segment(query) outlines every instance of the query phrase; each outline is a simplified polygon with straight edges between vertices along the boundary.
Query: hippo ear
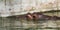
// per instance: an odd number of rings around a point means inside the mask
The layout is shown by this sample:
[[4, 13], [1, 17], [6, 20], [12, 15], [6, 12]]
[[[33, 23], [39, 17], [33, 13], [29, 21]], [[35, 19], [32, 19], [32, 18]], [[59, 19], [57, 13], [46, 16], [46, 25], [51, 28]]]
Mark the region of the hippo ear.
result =
[[26, 16], [31, 19], [33, 19], [33, 17], [29, 14]]

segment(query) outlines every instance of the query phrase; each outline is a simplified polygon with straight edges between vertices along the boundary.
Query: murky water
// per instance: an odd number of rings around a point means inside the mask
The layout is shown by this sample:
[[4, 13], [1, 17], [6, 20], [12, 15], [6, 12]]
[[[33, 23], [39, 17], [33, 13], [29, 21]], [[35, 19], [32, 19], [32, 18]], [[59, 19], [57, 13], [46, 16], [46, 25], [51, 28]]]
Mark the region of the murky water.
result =
[[[0, 30], [60, 30], [60, 20], [56, 20], [55, 22], [55, 20], [51, 20], [39, 21], [36, 22], [32, 21], [28, 21], [24, 19], [14, 18], [0, 18]], [[46, 15], [48, 15], [47, 12]], [[50, 15], [51, 15], [51, 14], [50, 13]], [[52, 14], [52, 16], [53, 16], [53, 15]]]

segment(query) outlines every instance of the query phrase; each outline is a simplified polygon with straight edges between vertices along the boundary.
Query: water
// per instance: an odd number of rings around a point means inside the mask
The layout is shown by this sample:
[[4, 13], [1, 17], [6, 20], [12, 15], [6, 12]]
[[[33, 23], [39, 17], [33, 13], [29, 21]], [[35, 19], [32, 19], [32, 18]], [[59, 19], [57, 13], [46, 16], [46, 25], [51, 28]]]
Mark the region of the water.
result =
[[[38, 23], [35, 22], [35, 23], [32, 21], [29, 22], [29, 21], [23, 19], [23, 20], [17, 18], [15, 19], [15, 18], [11, 19], [10, 18], [2, 18], [0, 19], [0, 30], [60, 30], [60, 29], [57, 29], [60, 28], [60, 20], [54, 21], [54, 20], [53, 21], [52, 20], [49, 20], [45, 22], [45, 21], [41, 21]], [[57, 27], [59, 27], [57, 28]]]

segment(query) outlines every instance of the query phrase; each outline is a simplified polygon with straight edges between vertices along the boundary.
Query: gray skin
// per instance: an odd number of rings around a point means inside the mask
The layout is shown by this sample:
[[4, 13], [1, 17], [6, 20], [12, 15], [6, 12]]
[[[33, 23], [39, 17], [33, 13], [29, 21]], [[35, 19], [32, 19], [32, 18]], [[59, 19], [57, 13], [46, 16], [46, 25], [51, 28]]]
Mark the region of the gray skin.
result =
[[[37, 12], [39, 13], [31, 13], [33, 14], [27, 13], [30, 15], [32, 15], [30, 16], [34, 18], [31, 19], [36, 20], [60, 20], [60, 17], [55, 16], [51, 16], [45, 15], [41, 13]], [[29, 20], [29, 16], [25, 17]], [[34, 16], [34, 15], [35, 15], [36, 16]]]
[[[42, 13], [36, 12], [38, 13], [34, 12], [36, 13], [31, 13], [33, 14], [29, 13], [22, 15], [14, 16], [6, 17], [9, 18], [16, 18], [16, 17], [20, 19], [32, 20], [60, 20], [60, 17], [54, 16], [45, 15]], [[32, 18], [32, 19], [28, 16], [29, 14]]]

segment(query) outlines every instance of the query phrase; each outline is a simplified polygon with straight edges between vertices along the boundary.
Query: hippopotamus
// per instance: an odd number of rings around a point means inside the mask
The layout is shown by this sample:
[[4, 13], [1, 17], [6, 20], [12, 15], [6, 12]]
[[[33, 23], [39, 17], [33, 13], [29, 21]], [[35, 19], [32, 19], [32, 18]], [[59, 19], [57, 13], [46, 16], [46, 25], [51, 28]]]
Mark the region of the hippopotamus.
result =
[[27, 19], [29, 18], [31, 20], [60, 20], [60, 17], [54, 16], [45, 15], [42, 13], [38, 13], [40, 12], [36, 13], [31, 13], [33, 14], [29, 13], [27, 13], [29, 14], [25, 16], [29, 17]]
[[23, 15], [13, 16], [15, 17], [11, 16], [10, 18], [14, 18], [25, 19], [30, 21], [31, 20], [35, 20], [33, 21], [37, 20], [35, 21], [40, 20], [60, 20], [60, 17], [54, 16], [44, 15], [43, 13], [37, 12], [33, 12], [35, 13], [28, 13]]

